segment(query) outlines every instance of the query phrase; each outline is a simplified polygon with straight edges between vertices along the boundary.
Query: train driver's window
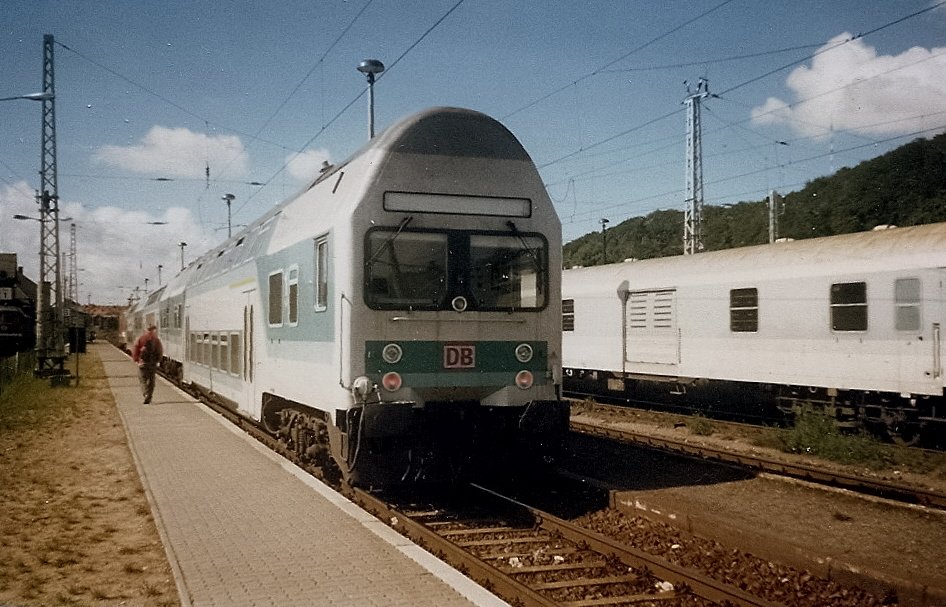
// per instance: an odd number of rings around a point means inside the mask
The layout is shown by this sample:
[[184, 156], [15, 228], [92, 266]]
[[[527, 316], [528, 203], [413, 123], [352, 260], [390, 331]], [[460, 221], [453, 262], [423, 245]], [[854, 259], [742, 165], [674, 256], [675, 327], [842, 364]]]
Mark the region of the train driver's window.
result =
[[921, 284], [919, 278], [905, 278], [895, 280], [895, 328], [899, 331], [919, 331], [921, 323], [920, 313], [921, 293]]
[[866, 287], [866, 282], [852, 282], [850, 283], [836, 283], [831, 286], [830, 299], [832, 331], [866, 331], [868, 327], [868, 321]]

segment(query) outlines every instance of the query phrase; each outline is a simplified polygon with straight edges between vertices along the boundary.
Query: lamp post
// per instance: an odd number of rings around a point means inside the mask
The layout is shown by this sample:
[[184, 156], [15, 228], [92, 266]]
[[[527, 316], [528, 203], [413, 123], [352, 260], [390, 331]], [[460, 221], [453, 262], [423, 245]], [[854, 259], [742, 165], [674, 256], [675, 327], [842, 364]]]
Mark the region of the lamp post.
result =
[[183, 241], [182, 241], [177, 245], [180, 247], [181, 253], [181, 271], [183, 271], [185, 267], [184, 258], [184, 250], [187, 245], [187, 243]]
[[231, 214], [231, 202], [235, 199], [235, 195], [228, 193], [221, 198], [226, 202], [227, 208], [227, 216], [228, 238], [232, 237]]
[[602, 236], [602, 242], [603, 260], [606, 265], [607, 262], [607, 247], [606, 234], [607, 224], [609, 223], [609, 219], [605, 218], [600, 218], [599, 223], [601, 224]]
[[385, 67], [381, 61], [374, 59], [365, 59], [355, 68], [366, 75], [369, 88], [368, 121], [369, 131], [369, 139], [374, 137], [375, 133], [374, 122], [374, 95], [373, 88], [376, 78], [376, 74], [380, 74], [384, 71]]

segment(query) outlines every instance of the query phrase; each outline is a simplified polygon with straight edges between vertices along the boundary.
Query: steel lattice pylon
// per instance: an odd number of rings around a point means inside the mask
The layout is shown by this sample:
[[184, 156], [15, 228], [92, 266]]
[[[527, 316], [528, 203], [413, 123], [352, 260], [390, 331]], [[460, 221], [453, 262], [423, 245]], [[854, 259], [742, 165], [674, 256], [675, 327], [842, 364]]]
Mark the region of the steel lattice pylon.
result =
[[39, 277], [37, 292], [37, 327], [36, 344], [38, 373], [62, 370], [65, 356], [64, 345], [63, 300], [59, 232], [59, 215], [56, 156], [54, 57], [53, 51], [54, 37], [48, 34], [44, 36], [42, 117], [40, 187], [37, 197], [41, 234], [40, 244]]
[[702, 99], [709, 96], [708, 81], [701, 77], [695, 93], [690, 94], [687, 86], [688, 95], [684, 101], [687, 109], [686, 193], [685, 204], [683, 243], [684, 254], [692, 254], [703, 250], [702, 216], [703, 208], [703, 182], [700, 104]]

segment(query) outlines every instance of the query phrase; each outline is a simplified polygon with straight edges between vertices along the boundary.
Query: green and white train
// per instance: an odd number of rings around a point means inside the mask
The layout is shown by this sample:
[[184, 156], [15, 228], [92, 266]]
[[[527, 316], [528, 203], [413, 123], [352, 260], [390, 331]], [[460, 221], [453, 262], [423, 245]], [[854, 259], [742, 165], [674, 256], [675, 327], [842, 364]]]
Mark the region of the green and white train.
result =
[[308, 187], [196, 261], [129, 312], [129, 331], [155, 321], [165, 345], [164, 370], [172, 377], [207, 394], [268, 429], [315, 465], [332, 466], [353, 483], [375, 486], [417, 479], [452, 477], [476, 461], [501, 462], [509, 453], [553, 458], [567, 430], [568, 408], [561, 400], [561, 225], [535, 166], [517, 139], [502, 124], [476, 111], [436, 107], [405, 118], [375, 138], [345, 162], [326, 168]]

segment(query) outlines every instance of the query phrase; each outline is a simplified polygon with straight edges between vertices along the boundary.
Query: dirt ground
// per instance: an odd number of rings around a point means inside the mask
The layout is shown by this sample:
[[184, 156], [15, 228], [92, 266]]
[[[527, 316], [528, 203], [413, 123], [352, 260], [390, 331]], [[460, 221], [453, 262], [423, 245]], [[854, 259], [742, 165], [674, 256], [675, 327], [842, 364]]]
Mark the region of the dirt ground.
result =
[[25, 416], [25, 421], [0, 433], [0, 605], [115, 605], [167, 607], [179, 604], [175, 584], [127, 443], [125, 434], [101, 365], [94, 353], [83, 355], [80, 386], [48, 388], [47, 397], [54, 400], [54, 405]]

